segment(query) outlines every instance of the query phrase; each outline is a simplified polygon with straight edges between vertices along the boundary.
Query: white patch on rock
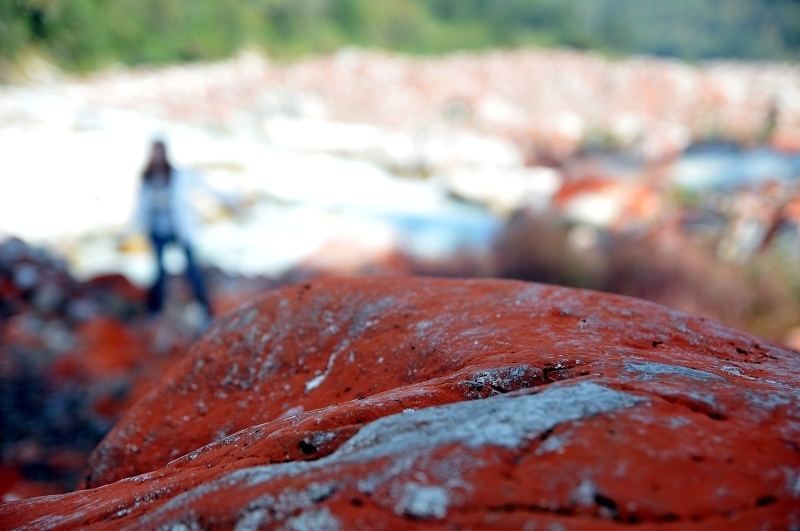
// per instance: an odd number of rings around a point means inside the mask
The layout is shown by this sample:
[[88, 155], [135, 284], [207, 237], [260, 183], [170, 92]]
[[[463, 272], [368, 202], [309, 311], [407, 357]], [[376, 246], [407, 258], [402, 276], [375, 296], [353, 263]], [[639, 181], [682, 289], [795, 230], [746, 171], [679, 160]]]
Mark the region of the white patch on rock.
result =
[[[152, 527], [170, 514], [184, 510], [186, 506], [219, 491], [265, 484], [280, 478], [293, 477], [329, 470], [335, 466], [372, 462], [388, 457], [383, 472], [372, 479], [383, 484], [393, 481], [411, 469], [417, 460], [426, 457], [438, 448], [455, 444], [468, 448], [495, 447], [516, 448], [560, 424], [632, 407], [649, 401], [643, 397], [610, 389], [589, 381], [554, 384], [537, 394], [494, 397], [420, 409], [411, 414], [400, 413], [379, 419], [366, 425], [332, 454], [316, 461], [292, 462], [243, 468], [180, 494], [140, 520], [138, 524]], [[274, 507], [273, 497], [265, 494], [264, 503], [251, 502], [249, 510]], [[361, 486], [364, 479], [351, 478]]]
[[545, 440], [535, 451], [535, 455], [540, 455], [552, 452], [563, 453], [564, 448], [569, 441], [569, 434], [564, 434], [562, 435], [552, 435]]
[[327, 366], [324, 372], [309, 381], [305, 385], [305, 392], [307, 393], [320, 386], [330, 373], [332, 369], [338, 354], [349, 346], [350, 342], [346, 339], [339, 348], [334, 352], [333, 352], [329, 358]]
[[732, 375], [747, 379], [752, 381], [756, 381], [757, 379], [753, 377], [743, 374], [739, 368], [734, 366], [722, 365], [724, 366], [719, 367], [722, 371]]
[[625, 361], [624, 366], [626, 371], [638, 373], [642, 375], [644, 379], [649, 379], [656, 377], [667, 375], [676, 375], [698, 380], [709, 381], [711, 380], [722, 381], [726, 380], [718, 375], [696, 369], [680, 366], [647, 361], [633, 362]]
[[340, 522], [331, 512], [326, 506], [320, 509], [306, 511], [297, 516], [287, 519], [285, 524], [282, 529], [286, 531], [340, 531], [342, 528]]
[[691, 423], [691, 421], [684, 417], [672, 417], [668, 419], [669, 428], [676, 429], [682, 427]]
[[256, 531], [261, 527], [269, 522], [269, 513], [264, 509], [257, 509], [246, 513], [237, 521], [233, 531]]
[[304, 412], [304, 408], [301, 406], [297, 406], [288, 409], [276, 418], [276, 420], [287, 418], [302, 414]]
[[800, 470], [790, 469], [785, 469], [787, 480], [786, 484], [787, 490], [794, 498], [800, 498]]
[[447, 492], [444, 488], [436, 486], [426, 486], [413, 483], [409, 483], [405, 485], [404, 493], [402, 497], [395, 507], [395, 513], [399, 515], [405, 515], [420, 518], [445, 518], [449, 501], [449, 497]]
[[183, 523], [177, 522], [179, 523], [172, 523], [161, 527], [158, 531], [195, 531], [199, 530], [199, 526], [194, 522], [189, 525]]
[[585, 478], [573, 492], [570, 499], [574, 504], [585, 506], [591, 506], [595, 504], [595, 498], [597, 494], [597, 487], [590, 481]]
[[771, 411], [782, 406], [787, 406], [800, 403], [800, 393], [788, 393], [774, 390], [769, 392], [752, 390], [746, 393], [749, 402], [757, 408]]
[[612, 390], [594, 383], [585, 381], [570, 385], [552, 386], [537, 394], [510, 397], [502, 395], [488, 399], [462, 402], [416, 410], [414, 415], [399, 414], [379, 419], [363, 427], [359, 432], [340, 447], [334, 455], [340, 460], [371, 460], [415, 450], [430, 449], [456, 443], [472, 448], [491, 446], [514, 448], [559, 424], [634, 406], [647, 400], [643, 397]]
[[[268, 493], [259, 497], [247, 504], [235, 527], [235, 531], [254, 531], [275, 522], [286, 521], [285, 529], [299, 530], [304, 529], [339, 530], [338, 521], [328, 512], [330, 519], [319, 514], [329, 510], [325, 509], [321, 511], [313, 509], [314, 504], [331, 496], [335, 491], [335, 485], [331, 483], [320, 484], [312, 483], [304, 490], [289, 489], [274, 495]], [[295, 517], [291, 516], [299, 509], [306, 512]], [[332, 518], [336, 526], [330, 526]]]

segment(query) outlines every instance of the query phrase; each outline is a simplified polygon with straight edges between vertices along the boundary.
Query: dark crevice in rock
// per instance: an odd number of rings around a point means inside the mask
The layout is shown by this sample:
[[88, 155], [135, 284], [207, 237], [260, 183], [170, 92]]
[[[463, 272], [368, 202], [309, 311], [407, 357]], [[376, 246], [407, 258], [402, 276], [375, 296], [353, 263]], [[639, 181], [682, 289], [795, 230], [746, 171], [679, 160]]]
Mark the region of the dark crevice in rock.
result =
[[543, 385], [549, 383], [541, 369], [525, 365], [516, 365], [483, 370], [476, 372], [469, 379], [462, 382], [464, 397], [468, 399], [479, 399]]
[[[641, 523], [647, 521], [635, 515], [628, 515], [621, 517], [615, 512], [612, 516], [606, 506], [596, 501], [599, 510], [595, 513], [580, 511], [574, 506], [545, 507], [537, 505], [515, 504], [509, 504], [497, 506], [481, 507], [457, 508], [451, 510], [463, 514], [482, 512], [506, 513], [521, 512], [552, 516], [558, 516], [570, 518], [577, 518], [585, 521], [590, 520], [611, 521], [615, 521], [623, 523]], [[656, 522], [667, 521], [664, 519], [657, 518], [650, 520]], [[680, 519], [676, 517], [668, 521], [676, 521]], [[603, 499], [603, 503], [607, 503], [611, 500]]]
[[588, 371], [576, 367], [581, 363], [567, 360], [562, 360], [555, 363], [551, 362], [544, 363], [542, 370], [545, 380], [549, 383], [571, 379], [590, 375]]
[[757, 507], [761, 507], [777, 503], [777, 497], [773, 495], [768, 495], [770, 496], [765, 496], [760, 498], [756, 500], [755, 504]]
[[754, 504], [722, 512], [712, 512], [700, 514], [680, 515], [673, 512], [648, 516], [631, 513], [623, 513], [619, 511], [616, 503], [611, 499], [601, 494], [595, 494], [594, 503], [597, 508], [597, 512], [591, 512], [590, 506], [578, 506], [574, 505], [549, 507], [539, 505], [517, 504], [509, 504], [494, 506], [453, 507], [447, 512], [467, 515], [474, 513], [490, 512], [499, 513], [524, 512], [541, 515], [556, 516], [586, 520], [612, 521], [624, 524], [632, 524], [636, 525], [651, 523], [703, 522], [713, 518], [720, 518], [729, 519], [742, 514], [751, 510], [758, 510], [763, 507], [777, 503], [778, 499], [774, 496], [765, 496], [757, 500]]
[[539, 439], [540, 443], [545, 441], [553, 434], [554, 430], [553, 428], [552, 428], [545, 431], [539, 435]]
[[695, 413], [702, 414], [715, 421], [724, 421], [728, 419], [728, 416], [720, 412], [713, 409], [711, 405], [697, 400], [695, 400], [688, 396], [676, 395], [671, 395], [655, 393], [651, 393], [652, 395], [660, 398], [668, 402], [685, 408]]
[[299, 449], [303, 454], [308, 455], [315, 454], [318, 450], [316, 446], [307, 442], [304, 440], [300, 440], [298, 444]]
[[556, 382], [591, 375], [588, 371], [576, 368], [576, 364], [571, 362], [560, 362], [556, 363], [545, 363], [542, 369], [525, 365], [494, 368], [474, 373], [470, 379], [463, 381], [461, 385], [465, 387], [463, 393], [466, 399], [479, 399], [541, 386]]
[[610, 498], [601, 494], [597, 493], [594, 497], [594, 501], [596, 505], [600, 508], [602, 512], [606, 512], [609, 516], [615, 520], [619, 518], [619, 512], [616, 503]]
[[588, 371], [581, 371], [570, 368], [570, 369], [544, 369], [544, 375], [548, 383], [552, 383], [565, 380], [586, 376], [590, 374]]
[[[510, 512], [521, 511], [545, 515], [552, 515], [618, 522], [622, 524], [663, 523], [686, 522], [702, 522], [712, 518], [722, 518], [729, 519], [747, 512], [764, 508], [778, 503], [779, 499], [776, 495], [765, 495], [756, 499], [753, 503], [721, 511], [698, 514], [679, 515], [673, 512], [646, 516], [632, 512], [620, 510], [619, 505], [611, 498], [601, 493], [595, 493], [592, 498], [597, 511], [592, 513], [590, 505], [577, 505], [573, 503], [563, 506], [555, 506], [551, 507], [538, 505], [516, 504], [508, 504], [500, 506], [491, 506], [485, 509], [491, 512]], [[553, 436], [557, 428], [553, 428], [541, 433], [533, 445], [521, 449], [521, 454], [529, 454], [537, 447]], [[484, 511], [483, 507], [455, 507], [450, 510], [463, 514], [467, 514]], [[505, 475], [507, 481], [520, 482], [513, 469]], [[519, 455], [514, 460], [519, 463]]]

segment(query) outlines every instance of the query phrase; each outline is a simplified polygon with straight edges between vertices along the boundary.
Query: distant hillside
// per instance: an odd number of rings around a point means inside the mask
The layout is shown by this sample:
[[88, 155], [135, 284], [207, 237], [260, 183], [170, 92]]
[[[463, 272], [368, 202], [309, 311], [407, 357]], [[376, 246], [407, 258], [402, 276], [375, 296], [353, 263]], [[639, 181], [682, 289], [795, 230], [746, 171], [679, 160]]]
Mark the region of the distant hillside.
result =
[[26, 49], [37, 50], [69, 70], [91, 70], [112, 62], [137, 64], [214, 59], [227, 56], [246, 45], [256, 45], [279, 57], [295, 57], [301, 54], [330, 51], [347, 44], [374, 46], [414, 53], [437, 53], [454, 50], [535, 45], [596, 49], [609, 54], [653, 54], [688, 59], [727, 58], [793, 61], [800, 59], [800, 0], [672, 0], [668, 2], [637, 0], [112, 0], [3, 0], [0, 4], [0, 57], [13, 60]]

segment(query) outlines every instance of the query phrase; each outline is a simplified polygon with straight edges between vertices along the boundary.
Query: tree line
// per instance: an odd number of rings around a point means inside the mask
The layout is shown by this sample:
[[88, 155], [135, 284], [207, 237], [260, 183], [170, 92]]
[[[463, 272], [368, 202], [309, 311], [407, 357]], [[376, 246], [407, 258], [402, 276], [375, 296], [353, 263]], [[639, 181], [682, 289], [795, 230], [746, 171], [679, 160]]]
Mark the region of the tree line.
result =
[[800, 58], [800, 0], [509, 0], [0, 0], [0, 58], [13, 61], [27, 50], [33, 50], [71, 71], [88, 71], [112, 63], [141, 64], [218, 59], [232, 54], [245, 45], [256, 45], [276, 57], [292, 58], [311, 53], [326, 53], [346, 45], [376, 47], [412, 53], [430, 54], [462, 49], [477, 50], [495, 47], [558, 46], [598, 50], [607, 54], [648, 54], [692, 60], [715, 58], [796, 61]]

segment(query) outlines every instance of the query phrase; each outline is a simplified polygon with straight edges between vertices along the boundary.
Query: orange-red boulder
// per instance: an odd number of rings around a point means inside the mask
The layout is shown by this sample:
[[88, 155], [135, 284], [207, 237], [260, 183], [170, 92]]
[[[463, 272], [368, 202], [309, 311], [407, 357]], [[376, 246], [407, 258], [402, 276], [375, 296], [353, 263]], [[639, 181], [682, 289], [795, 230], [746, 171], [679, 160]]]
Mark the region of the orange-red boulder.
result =
[[640, 300], [580, 290], [511, 281], [373, 278], [322, 280], [270, 292], [246, 304], [215, 324], [154, 391], [132, 408], [93, 453], [87, 490], [0, 505], [0, 528], [261, 529], [608, 529], [633, 523], [661, 529], [783, 529], [800, 527], [800, 354], [720, 324]]

